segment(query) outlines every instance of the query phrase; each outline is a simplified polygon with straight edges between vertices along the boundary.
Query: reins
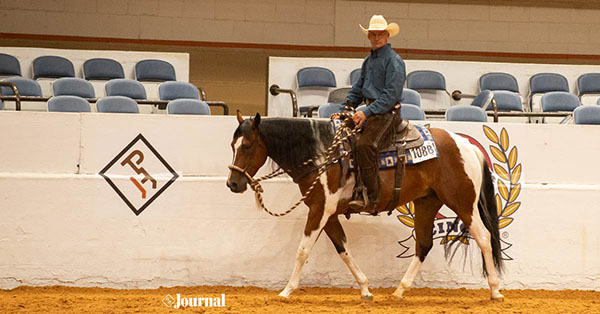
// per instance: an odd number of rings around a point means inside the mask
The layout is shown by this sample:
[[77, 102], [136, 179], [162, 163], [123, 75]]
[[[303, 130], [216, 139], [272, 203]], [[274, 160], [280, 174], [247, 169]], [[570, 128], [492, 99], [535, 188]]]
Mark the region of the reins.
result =
[[317, 174], [314, 180], [304, 195], [291, 208], [284, 212], [280, 213], [275, 213], [266, 208], [262, 196], [264, 190], [260, 183], [261, 181], [265, 181], [276, 177], [286, 173], [283, 169], [279, 168], [268, 174], [256, 179], [251, 176], [246, 170], [232, 164], [227, 167], [230, 169], [239, 172], [248, 178], [250, 186], [255, 193], [255, 198], [258, 205], [267, 213], [272, 216], [279, 217], [287, 215], [299, 206], [310, 195], [323, 173], [350, 153], [347, 149], [342, 152], [336, 157], [333, 157], [334, 150], [341, 145], [352, 136], [359, 132], [360, 128], [351, 129], [348, 125], [347, 121], [352, 118], [353, 112], [338, 113], [343, 122], [336, 132], [332, 143], [325, 153], [318, 155], [303, 162], [300, 166], [306, 166], [311, 163], [316, 165], [315, 158], [325, 157], [325, 162], [317, 167]]

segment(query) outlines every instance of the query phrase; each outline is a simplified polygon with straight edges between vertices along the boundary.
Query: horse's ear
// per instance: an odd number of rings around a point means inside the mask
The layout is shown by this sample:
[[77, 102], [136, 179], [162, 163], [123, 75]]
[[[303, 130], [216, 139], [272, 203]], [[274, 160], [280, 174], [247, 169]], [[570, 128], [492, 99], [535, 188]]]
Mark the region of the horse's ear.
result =
[[243, 118], [240, 110], [237, 110], [237, 119], [240, 125], [243, 121], [245, 120]]
[[259, 113], [257, 113], [252, 121], [252, 122], [251, 126], [253, 130], [257, 130], [259, 126], [261, 119], [261, 117]]

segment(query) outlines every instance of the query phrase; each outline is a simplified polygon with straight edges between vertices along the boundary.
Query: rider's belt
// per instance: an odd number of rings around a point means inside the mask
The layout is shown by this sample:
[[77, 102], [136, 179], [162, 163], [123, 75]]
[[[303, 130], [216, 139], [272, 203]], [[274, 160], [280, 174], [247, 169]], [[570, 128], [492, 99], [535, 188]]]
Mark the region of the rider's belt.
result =
[[[397, 102], [394, 106], [392, 110], [396, 110], [400, 108], [401, 107], [401, 103], [399, 102]], [[376, 100], [370, 99], [366, 99], [367, 106], [371, 104], [371, 103], [375, 101]]]

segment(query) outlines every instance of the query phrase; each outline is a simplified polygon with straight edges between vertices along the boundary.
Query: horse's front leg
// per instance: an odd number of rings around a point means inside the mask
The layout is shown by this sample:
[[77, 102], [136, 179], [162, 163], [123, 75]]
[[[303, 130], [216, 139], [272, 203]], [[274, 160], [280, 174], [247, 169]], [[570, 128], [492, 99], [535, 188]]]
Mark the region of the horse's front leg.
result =
[[295, 265], [292, 274], [288, 283], [284, 289], [279, 295], [286, 298], [298, 287], [302, 268], [310, 254], [310, 253], [330, 215], [324, 213], [324, 207], [321, 203], [321, 206], [315, 205], [311, 206], [309, 212], [303, 236], [297, 251]]

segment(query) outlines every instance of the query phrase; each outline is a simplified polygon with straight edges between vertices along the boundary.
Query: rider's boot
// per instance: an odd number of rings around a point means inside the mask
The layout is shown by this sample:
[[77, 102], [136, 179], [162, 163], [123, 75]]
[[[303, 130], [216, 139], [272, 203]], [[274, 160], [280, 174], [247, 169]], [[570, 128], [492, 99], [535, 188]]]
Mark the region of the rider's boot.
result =
[[371, 167], [367, 168], [361, 168], [361, 177], [367, 191], [367, 196], [363, 195], [366, 193], [356, 193], [356, 198], [348, 203], [349, 207], [354, 211], [367, 212], [373, 213], [375, 209], [378, 198], [379, 180], [376, 167]]

